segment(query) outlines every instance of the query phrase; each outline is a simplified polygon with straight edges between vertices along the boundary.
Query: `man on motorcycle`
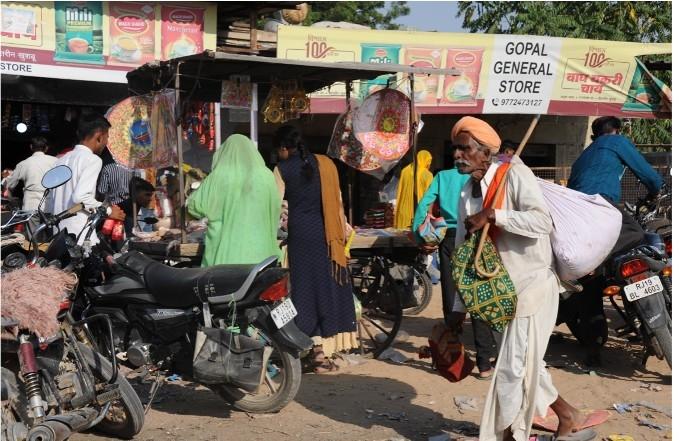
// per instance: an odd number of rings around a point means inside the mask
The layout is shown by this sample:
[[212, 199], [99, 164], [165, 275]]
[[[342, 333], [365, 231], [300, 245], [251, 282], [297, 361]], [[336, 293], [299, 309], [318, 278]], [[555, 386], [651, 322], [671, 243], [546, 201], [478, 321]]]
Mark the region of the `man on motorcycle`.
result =
[[633, 143], [624, 136], [620, 134], [621, 122], [617, 117], [602, 117], [592, 121], [593, 141], [582, 153], [573, 165], [568, 183], [568, 188], [590, 195], [599, 194], [621, 210], [623, 217], [621, 235], [612, 253], [616, 253], [637, 244], [642, 241], [644, 234], [643, 230], [633, 218], [618, 205], [621, 199], [621, 179], [627, 166], [648, 190], [649, 198], [655, 198], [663, 184], [663, 180], [639, 152]]
[[[103, 163], [99, 156], [103, 151], [108, 141], [108, 135], [110, 124], [102, 115], [82, 115], [78, 125], [78, 134], [80, 141], [72, 150], [58, 160], [54, 166], [65, 165], [72, 170], [72, 179], [65, 184], [55, 189], [51, 192], [47, 210], [52, 213], [59, 213], [70, 208], [79, 203], [83, 203], [85, 208], [75, 216], [64, 220], [60, 224], [60, 228], [66, 228], [69, 233], [79, 235], [87, 223], [88, 215], [86, 211], [94, 209], [102, 204], [95, 199], [97, 180]], [[109, 215], [112, 219], [121, 220], [125, 218], [124, 212], [116, 206], [112, 206]], [[92, 237], [92, 243], [98, 243], [96, 235]], [[78, 242], [82, 243], [85, 237], [81, 235]]]
[[[620, 206], [621, 194], [621, 179], [627, 166], [648, 189], [648, 199], [655, 198], [663, 184], [663, 180], [638, 151], [633, 143], [624, 136], [619, 134], [622, 122], [617, 117], [602, 117], [592, 121], [593, 141], [582, 153], [573, 165], [567, 187], [588, 194], [599, 194], [622, 212], [622, 225], [619, 238], [612, 251], [612, 255], [633, 248], [644, 240], [644, 231], [634, 218]], [[600, 278], [595, 278], [584, 282], [584, 291], [565, 302], [563, 313], [568, 314], [568, 310], [577, 311], [578, 337], [588, 348], [587, 364], [597, 365], [601, 363], [599, 349], [607, 340], [608, 328], [603, 308], [602, 293], [605, 281]]]

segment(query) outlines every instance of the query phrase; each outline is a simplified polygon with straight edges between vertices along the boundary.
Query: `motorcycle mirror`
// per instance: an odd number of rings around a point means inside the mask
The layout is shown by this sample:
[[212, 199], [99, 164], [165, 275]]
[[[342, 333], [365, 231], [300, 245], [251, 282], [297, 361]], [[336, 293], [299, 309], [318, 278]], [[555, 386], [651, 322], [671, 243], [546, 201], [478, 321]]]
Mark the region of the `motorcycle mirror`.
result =
[[48, 190], [56, 188], [62, 186], [72, 178], [72, 171], [68, 166], [64, 165], [60, 165], [53, 168], [46, 172], [42, 179], [41, 183], [44, 188]]

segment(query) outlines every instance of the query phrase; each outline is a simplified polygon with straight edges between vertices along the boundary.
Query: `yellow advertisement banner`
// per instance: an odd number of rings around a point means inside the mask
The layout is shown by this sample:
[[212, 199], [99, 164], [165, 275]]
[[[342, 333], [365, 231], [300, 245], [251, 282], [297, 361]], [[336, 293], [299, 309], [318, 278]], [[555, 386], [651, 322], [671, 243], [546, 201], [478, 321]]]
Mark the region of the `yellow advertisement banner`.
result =
[[216, 48], [217, 4], [207, 2], [107, 2], [56, 1], [52, 2], [2, 2], [0, 72], [6, 74], [110, 82], [126, 82], [125, 73], [149, 61], [185, 56]]
[[[469, 34], [370, 30], [352, 30], [291, 26], [280, 26], [278, 32], [277, 57], [289, 59], [332, 62], [347, 61], [370, 63], [389, 63], [415, 66], [457, 69], [459, 76], [434, 78], [426, 75], [416, 76], [414, 86], [416, 103], [422, 113], [508, 113], [586, 115], [612, 114], [641, 117], [663, 116], [671, 111], [666, 106], [670, 99], [670, 91], [636, 62], [636, 56], [671, 53], [671, 44], [651, 44], [515, 35]], [[378, 88], [393, 87], [408, 93], [408, 82], [400, 75], [387, 75], [371, 81], [362, 82], [353, 88], [353, 96], [361, 100]], [[345, 97], [345, 85], [338, 85], [315, 94], [317, 111], [328, 112], [342, 111], [341, 99]], [[336, 105], [325, 105], [322, 98], [333, 99]]]

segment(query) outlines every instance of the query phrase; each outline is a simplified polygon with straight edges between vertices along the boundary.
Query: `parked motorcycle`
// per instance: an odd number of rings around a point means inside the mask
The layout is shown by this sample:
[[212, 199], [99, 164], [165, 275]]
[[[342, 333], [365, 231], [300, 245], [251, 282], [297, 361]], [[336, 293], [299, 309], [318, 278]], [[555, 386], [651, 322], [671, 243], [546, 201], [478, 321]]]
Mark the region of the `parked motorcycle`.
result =
[[[208, 268], [172, 268], [135, 251], [116, 255], [101, 237], [99, 246], [91, 246], [92, 235], [97, 233], [97, 226], [106, 216], [106, 209], [103, 205], [89, 217], [81, 247], [73, 236], [64, 231], [58, 232], [46, 255], [58, 254], [60, 264], [80, 275], [81, 283], [70, 310], [74, 316], [86, 319], [103, 315], [110, 317], [113, 325], [113, 345], [99, 347], [103, 352], [117, 355], [132, 367], [147, 367], [149, 371], [169, 370], [191, 376], [194, 380], [207, 386], [238, 409], [255, 413], [278, 412], [297, 395], [301, 380], [300, 354], [312, 348], [312, 340], [298, 329], [293, 320], [297, 313], [289, 297], [288, 270], [276, 266], [276, 257], [271, 257], [256, 265], [220, 265]], [[88, 331], [95, 341], [105, 342], [106, 329], [89, 325]]]
[[[595, 307], [601, 307], [601, 296], [608, 297], [612, 306], [624, 321], [625, 325], [616, 329], [617, 335], [641, 342], [644, 348], [643, 365], [651, 354], [665, 360], [672, 368], [671, 321], [671, 304], [672, 280], [671, 253], [672, 249], [670, 221], [657, 215], [661, 200], [667, 196], [665, 192], [656, 200], [640, 200], [636, 206], [628, 204], [626, 208], [630, 211], [646, 230], [644, 241], [632, 249], [613, 255], [589, 276], [576, 283], [571, 283], [571, 289], [563, 295], [558, 316], [558, 324], [565, 322], [575, 337], [588, 348], [587, 364], [599, 364], [599, 348], [606, 343], [609, 331], [604, 317], [585, 317], [584, 311], [592, 309], [587, 302], [593, 302]], [[582, 294], [583, 285], [591, 288]], [[623, 307], [618, 304], [619, 297]]]
[[[57, 317], [59, 324], [59, 334], [42, 340], [23, 326], [19, 330], [19, 322], [10, 317], [2, 316], [2, 427], [0, 431], [3, 441], [63, 441], [73, 433], [80, 432], [93, 428], [121, 438], [131, 438], [141, 431], [144, 421], [144, 411], [137, 395], [125, 378], [118, 370], [115, 357], [108, 358], [99, 353], [84, 331], [89, 325], [96, 324], [111, 328], [111, 322], [106, 315], [94, 315], [82, 320], [75, 320], [68, 310], [70, 303], [66, 301], [59, 305]], [[70, 168], [59, 166], [47, 172], [42, 180], [47, 192], [67, 182], [71, 177]], [[52, 222], [41, 225], [43, 229], [75, 214], [77, 210], [73, 209], [51, 217]]]

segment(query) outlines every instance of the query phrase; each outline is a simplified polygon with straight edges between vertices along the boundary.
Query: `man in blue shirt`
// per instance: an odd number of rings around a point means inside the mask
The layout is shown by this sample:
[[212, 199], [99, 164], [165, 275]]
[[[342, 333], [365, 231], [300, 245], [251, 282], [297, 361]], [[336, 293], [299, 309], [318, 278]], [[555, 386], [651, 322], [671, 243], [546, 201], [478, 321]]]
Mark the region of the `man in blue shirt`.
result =
[[634, 246], [644, 238], [644, 232], [637, 222], [627, 213], [618, 206], [621, 199], [621, 179], [627, 166], [648, 189], [649, 197], [655, 197], [658, 193], [663, 184], [663, 179], [649, 164], [630, 141], [619, 133], [621, 126], [621, 121], [615, 117], [601, 117], [592, 122], [593, 133], [592, 138], [594, 142], [585, 149], [573, 165], [567, 187], [588, 194], [599, 194], [619, 208], [623, 215], [621, 234], [617, 243], [614, 248], [613, 254]]
[[[621, 179], [627, 166], [646, 187], [649, 193], [648, 197], [655, 197], [663, 184], [661, 176], [655, 171], [627, 138], [619, 134], [621, 122], [617, 117], [601, 117], [592, 122], [593, 143], [585, 149], [573, 165], [568, 184], [569, 188], [588, 194], [599, 194], [622, 212], [622, 225], [619, 238], [611, 254], [629, 250], [644, 240], [644, 231], [634, 218], [620, 207], [621, 193]], [[602, 290], [606, 287], [604, 278], [599, 277], [584, 281], [584, 292], [565, 301], [560, 307], [558, 322], [574, 320], [570, 326], [575, 326], [581, 342], [587, 347], [586, 364], [596, 366], [601, 364], [600, 355], [600, 347], [607, 341], [608, 327], [603, 309]]]
[[[446, 221], [447, 229], [445, 237], [439, 246], [439, 262], [441, 274], [441, 284], [444, 318], [447, 325], [452, 326], [451, 316], [455, 299], [455, 291], [452, 270], [452, 256], [454, 252], [457, 224], [458, 205], [462, 189], [468, 180], [470, 175], [464, 175], [453, 169], [440, 171], [435, 177], [417, 206], [412, 227], [414, 234], [424, 221], [433, 203], [438, 202], [440, 214]], [[477, 355], [476, 363], [480, 373], [480, 378], [490, 378], [493, 372], [490, 358], [496, 356], [495, 341], [492, 330], [485, 321], [472, 319], [473, 331]]]
[[648, 189], [650, 196], [655, 196], [659, 191], [663, 183], [661, 176], [656, 172], [628, 139], [619, 133], [621, 126], [621, 121], [615, 117], [602, 117], [595, 120], [592, 125], [593, 133], [592, 138], [594, 142], [586, 148], [573, 165], [568, 184], [569, 188], [588, 194], [599, 194], [617, 204], [621, 201], [621, 179], [627, 166]]

